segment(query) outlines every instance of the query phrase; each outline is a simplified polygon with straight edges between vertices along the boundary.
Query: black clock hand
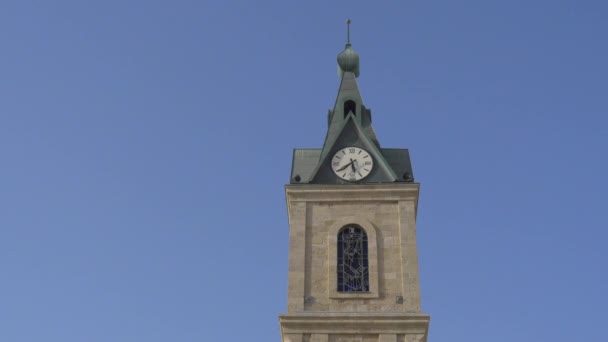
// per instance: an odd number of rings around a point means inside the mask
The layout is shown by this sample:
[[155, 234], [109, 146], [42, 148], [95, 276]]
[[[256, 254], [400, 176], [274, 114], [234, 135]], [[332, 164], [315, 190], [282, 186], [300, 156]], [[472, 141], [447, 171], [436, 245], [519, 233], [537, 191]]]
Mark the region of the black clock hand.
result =
[[355, 161], [352, 160], [354, 159], [350, 159], [351, 161], [350, 166], [351, 164], [351, 168], [353, 173], [356, 172], [355, 166], [354, 165]]
[[347, 167], [352, 165], [353, 162], [351, 158], [351, 162], [345, 165], [339, 169], [335, 170], [338, 171], [342, 171], [347, 168]]

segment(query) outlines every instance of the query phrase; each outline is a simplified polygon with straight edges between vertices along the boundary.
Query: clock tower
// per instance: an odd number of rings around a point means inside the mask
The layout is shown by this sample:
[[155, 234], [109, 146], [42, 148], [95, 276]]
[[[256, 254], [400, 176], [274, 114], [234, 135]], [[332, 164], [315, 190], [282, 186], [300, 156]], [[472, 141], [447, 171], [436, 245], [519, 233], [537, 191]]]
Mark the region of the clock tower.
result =
[[341, 81], [335, 105], [327, 114], [328, 131], [321, 149], [294, 149], [290, 183], [285, 186], [290, 230], [289, 239], [288, 302], [287, 313], [279, 317], [283, 342], [425, 342], [427, 338], [430, 316], [421, 312], [416, 234], [416, 220], [419, 186], [414, 180], [408, 149], [382, 148], [372, 127], [371, 111], [363, 102], [357, 83], [359, 72], [359, 55], [352, 49], [349, 36], [346, 47], [337, 57]]

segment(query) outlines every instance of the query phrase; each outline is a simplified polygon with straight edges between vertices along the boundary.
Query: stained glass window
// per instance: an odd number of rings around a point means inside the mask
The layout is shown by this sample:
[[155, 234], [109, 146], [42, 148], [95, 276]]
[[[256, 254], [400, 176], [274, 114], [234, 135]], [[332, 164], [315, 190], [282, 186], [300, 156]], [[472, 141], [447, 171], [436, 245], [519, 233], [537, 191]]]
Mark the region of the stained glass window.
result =
[[367, 235], [363, 229], [355, 225], [348, 225], [341, 230], [338, 234], [337, 273], [338, 292], [365, 292], [369, 291], [369, 274], [368, 251], [368, 244]]

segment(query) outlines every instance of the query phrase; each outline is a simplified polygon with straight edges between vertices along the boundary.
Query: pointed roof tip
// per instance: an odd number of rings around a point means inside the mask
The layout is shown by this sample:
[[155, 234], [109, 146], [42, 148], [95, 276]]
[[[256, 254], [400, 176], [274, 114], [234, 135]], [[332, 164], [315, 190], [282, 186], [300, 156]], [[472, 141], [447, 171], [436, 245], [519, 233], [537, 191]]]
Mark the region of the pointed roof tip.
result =
[[346, 22], [347, 26], [347, 46], [350, 46], [350, 28], [351, 20], [349, 19], [348, 18]]
[[347, 26], [347, 43], [344, 50], [338, 55], [337, 59], [339, 67], [341, 72], [339, 73], [340, 77], [344, 72], [353, 72], [357, 78], [359, 75], [359, 57], [358, 53], [354, 51], [351, 47], [350, 38], [350, 28], [351, 20], [348, 18], [346, 22]]

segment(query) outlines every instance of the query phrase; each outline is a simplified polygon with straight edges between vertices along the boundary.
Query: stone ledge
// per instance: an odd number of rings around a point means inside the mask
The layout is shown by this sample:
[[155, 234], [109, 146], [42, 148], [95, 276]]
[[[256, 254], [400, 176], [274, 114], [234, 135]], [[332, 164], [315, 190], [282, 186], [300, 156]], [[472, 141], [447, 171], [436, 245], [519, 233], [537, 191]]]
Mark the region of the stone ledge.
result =
[[335, 202], [333, 203], [348, 202], [352, 203], [361, 202], [387, 202], [414, 201], [415, 212], [417, 210], [419, 191], [419, 183], [393, 183], [391, 184], [366, 184], [344, 185], [319, 185], [315, 184], [301, 185], [286, 185], [285, 188], [289, 212], [291, 205], [297, 202]]
[[297, 334], [306, 333], [329, 334], [422, 334], [427, 335], [430, 319], [430, 315], [423, 314], [381, 313], [377, 314], [363, 313], [298, 313], [279, 316], [282, 334]]

